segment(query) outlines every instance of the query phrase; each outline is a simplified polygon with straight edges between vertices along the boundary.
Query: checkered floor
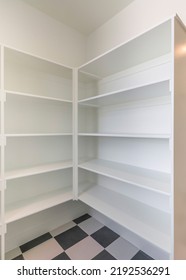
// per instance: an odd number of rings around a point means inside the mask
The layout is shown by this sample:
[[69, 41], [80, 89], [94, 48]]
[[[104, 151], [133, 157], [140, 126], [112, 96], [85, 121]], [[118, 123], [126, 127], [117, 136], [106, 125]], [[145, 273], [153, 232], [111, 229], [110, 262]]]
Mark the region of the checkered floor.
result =
[[22, 245], [18, 248], [7, 253], [6, 257], [7, 259], [22, 260], [96, 260], [137, 260], [148, 260], [152, 258], [124, 239], [107, 227], [105, 226], [89, 215], [85, 214], [69, 223], [43, 235], [27, 243]]

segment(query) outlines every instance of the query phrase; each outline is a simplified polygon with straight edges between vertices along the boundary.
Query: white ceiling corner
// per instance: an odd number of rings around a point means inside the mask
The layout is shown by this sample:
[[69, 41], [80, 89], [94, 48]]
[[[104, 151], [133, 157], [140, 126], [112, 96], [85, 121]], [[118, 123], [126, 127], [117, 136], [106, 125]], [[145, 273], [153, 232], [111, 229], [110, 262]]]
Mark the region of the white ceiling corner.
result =
[[86, 35], [90, 34], [126, 7], [135, 0], [21, 0], [48, 15], [61, 22], [73, 28]]

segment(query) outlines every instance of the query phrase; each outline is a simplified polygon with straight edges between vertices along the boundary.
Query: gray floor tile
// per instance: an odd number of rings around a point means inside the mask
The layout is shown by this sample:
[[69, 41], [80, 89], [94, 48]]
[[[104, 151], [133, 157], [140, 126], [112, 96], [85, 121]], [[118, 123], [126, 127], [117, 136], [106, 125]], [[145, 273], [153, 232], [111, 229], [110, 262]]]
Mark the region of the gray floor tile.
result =
[[85, 220], [90, 218], [91, 216], [89, 214], [85, 214], [81, 216], [80, 217], [73, 220], [73, 223], [74, 221], [77, 225], [78, 224]]
[[105, 250], [104, 250], [101, 252], [92, 259], [93, 260], [116, 260], [112, 255]]
[[90, 235], [92, 234], [104, 226], [103, 224], [102, 224], [94, 218], [92, 217], [78, 224], [78, 226], [88, 234]]
[[120, 260], [130, 260], [139, 250], [139, 249], [127, 241], [120, 237], [119, 238], [109, 245], [106, 249], [107, 251], [117, 259]]
[[57, 241], [62, 247], [65, 250], [72, 246], [83, 239], [87, 236], [87, 233], [86, 233], [81, 229], [77, 226], [74, 227], [56, 236], [55, 237], [55, 238]]
[[138, 251], [136, 255], [131, 259], [134, 260], [153, 260], [153, 258], [152, 258], [148, 255], [144, 253], [144, 252], [140, 250], [141, 251]]
[[103, 227], [91, 235], [96, 241], [104, 247], [104, 248], [108, 246], [120, 236], [118, 234], [114, 232], [110, 229], [107, 227], [105, 226]]
[[52, 259], [55, 260], [70, 260], [69, 256], [64, 252], [60, 254], [54, 258]]
[[31, 248], [35, 248], [33, 247], [37, 246], [42, 243], [51, 238], [52, 238], [51, 234], [49, 233], [45, 233], [47, 234], [44, 234], [24, 244], [20, 246], [20, 248], [22, 252], [23, 253], [31, 249]]

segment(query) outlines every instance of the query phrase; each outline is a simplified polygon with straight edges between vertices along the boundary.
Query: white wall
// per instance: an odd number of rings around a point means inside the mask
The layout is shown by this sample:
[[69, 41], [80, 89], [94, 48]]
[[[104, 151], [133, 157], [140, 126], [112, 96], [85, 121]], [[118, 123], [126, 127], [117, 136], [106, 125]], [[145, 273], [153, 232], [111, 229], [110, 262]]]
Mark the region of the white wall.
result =
[[87, 39], [86, 54], [86, 59], [88, 60], [99, 55], [128, 40], [150, 28], [169, 17], [175, 13], [179, 15], [186, 25], [186, 0], [134, 0], [129, 6], [103, 25], [89, 36]]
[[33, 8], [19, 0], [0, 0], [0, 43], [40, 56], [53, 60], [68, 66], [76, 66], [84, 62], [85, 54], [85, 36], [71, 28], [53, 19], [41, 12]]

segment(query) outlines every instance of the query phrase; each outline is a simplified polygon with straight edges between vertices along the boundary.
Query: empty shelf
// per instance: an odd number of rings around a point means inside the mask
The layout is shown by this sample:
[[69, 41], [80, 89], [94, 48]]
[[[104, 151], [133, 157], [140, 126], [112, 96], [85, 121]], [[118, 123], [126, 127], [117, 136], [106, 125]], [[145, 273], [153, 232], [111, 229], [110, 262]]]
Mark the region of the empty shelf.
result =
[[78, 136], [85, 136], [102, 137], [113, 137], [130, 138], [147, 138], [164, 139], [168, 139], [170, 138], [170, 134], [155, 134], [147, 133], [149, 134], [141, 133], [136, 134], [120, 133], [78, 133]]
[[148, 99], [152, 98], [156, 98], [162, 96], [168, 96], [170, 95], [169, 90], [169, 80], [161, 80], [155, 82], [151, 84], [142, 85], [138, 87], [122, 89], [122, 90], [115, 91], [98, 95], [84, 99], [78, 101], [79, 105], [84, 105], [96, 107], [113, 105], [125, 103], [148, 98]]
[[19, 201], [11, 205], [8, 205], [6, 210], [5, 219], [6, 223], [9, 223], [20, 219], [39, 212], [43, 210], [47, 209], [65, 202], [70, 200], [73, 198], [72, 191], [72, 186], [68, 187], [41, 195], [23, 201]]
[[102, 175], [131, 184], [166, 195], [170, 195], [170, 175], [165, 173], [142, 168], [132, 166], [104, 160], [99, 159], [95, 159], [79, 164], [79, 167], [86, 170]]
[[48, 164], [36, 166], [35, 167], [19, 169], [6, 172], [5, 176], [7, 180], [23, 177], [33, 175], [45, 173], [53, 171], [62, 170], [62, 169], [71, 168], [72, 166], [72, 161], [67, 161], [63, 162], [60, 162]]
[[23, 96], [25, 97], [36, 98], [42, 99], [50, 101], [56, 101], [61, 102], [72, 103], [72, 101], [70, 100], [63, 99], [51, 97], [48, 96], [36, 95], [28, 93], [13, 91], [6, 90], [5, 92], [8, 94]]
[[[170, 223], [170, 215], [159, 210], [152, 208], [134, 200], [121, 195], [107, 189], [103, 187], [96, 185], [87, 185], [88, 189], [79, 195], [79, 199], [86, 204], [100, 212], [124, 227], [150, 242], [152, 244], [162, 249], [167, 252], [170, 252], [170, 237], [167, 232], [169, 231]], [[79, 186], [81, 187], [85, 190], [85, 186]]]

